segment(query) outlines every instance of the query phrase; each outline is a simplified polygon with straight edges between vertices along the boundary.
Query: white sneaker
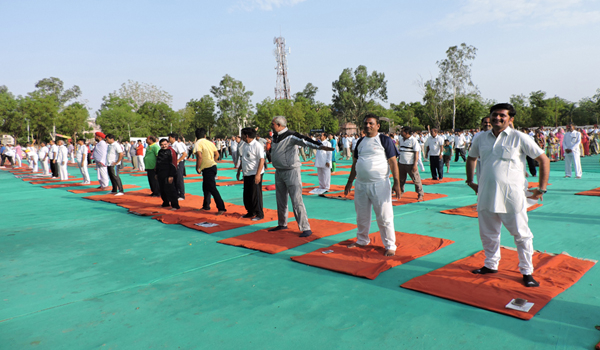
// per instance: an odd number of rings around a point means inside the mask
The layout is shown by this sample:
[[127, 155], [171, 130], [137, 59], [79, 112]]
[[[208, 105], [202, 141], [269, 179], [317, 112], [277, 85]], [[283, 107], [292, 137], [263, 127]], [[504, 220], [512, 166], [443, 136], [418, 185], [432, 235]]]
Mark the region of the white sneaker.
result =
[[123, 192], [119, 192], [114, 195], [116, 196], [121, 196], [125, 194]]
[[186, 199], [184, 198], [178, 198], [178, 201], [182, 201]]

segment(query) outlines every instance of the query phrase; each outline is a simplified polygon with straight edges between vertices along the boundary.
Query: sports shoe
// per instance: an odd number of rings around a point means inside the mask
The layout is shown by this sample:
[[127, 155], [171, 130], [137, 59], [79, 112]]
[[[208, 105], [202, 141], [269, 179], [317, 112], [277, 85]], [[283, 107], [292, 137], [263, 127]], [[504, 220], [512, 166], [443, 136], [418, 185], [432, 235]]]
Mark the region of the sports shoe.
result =
[[121, 196], [125, 194], [123, 192], [119, 192], [114, 195], [116, 196]]
[[264, 219], [264, 217], [261, 217], [257, 216], [251, 219], [253, 221], [259, 221]]
[[178, 201], [182, 201], [186, 199], [182, 197], [180, 197], [179, 199], [178, 197]]

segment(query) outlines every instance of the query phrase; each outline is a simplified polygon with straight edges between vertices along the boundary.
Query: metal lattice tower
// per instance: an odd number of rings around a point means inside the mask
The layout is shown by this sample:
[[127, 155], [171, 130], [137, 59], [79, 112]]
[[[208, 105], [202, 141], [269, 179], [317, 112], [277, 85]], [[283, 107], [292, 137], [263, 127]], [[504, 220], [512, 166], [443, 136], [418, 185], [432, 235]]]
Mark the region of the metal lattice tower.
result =
[[277, 77], [275, 91], [275, 100], [284, 99], [291, 99], [290, 87], [287, 72], [287, 54], [291, 53], [290, 49], [286, 52], [285, 44], [285, 40], [282, 36], [274, 38], [273, 42], [276, 46], [276, 49], [274, 49], [274, 54], [276, 58], [277, 64], [275, 68], [277, 72]]

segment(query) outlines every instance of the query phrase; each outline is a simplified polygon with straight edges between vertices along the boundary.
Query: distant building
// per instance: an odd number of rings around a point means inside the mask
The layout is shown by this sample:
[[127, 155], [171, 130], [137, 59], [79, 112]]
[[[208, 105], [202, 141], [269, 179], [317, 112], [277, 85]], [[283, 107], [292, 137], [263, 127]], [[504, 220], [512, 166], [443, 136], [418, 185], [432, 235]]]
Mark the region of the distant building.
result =
[[343, 134], [353, 135], [358, 134], [358, 130], [357, 126], [354, 123], [348, 122], [340, 125], [340, 133]]
[[2, 135], [2, 141], [1, 143], [5, 145], [9, 144], [14, 145], [15, 143], [14, 137], [13, 137], [10, 135]]

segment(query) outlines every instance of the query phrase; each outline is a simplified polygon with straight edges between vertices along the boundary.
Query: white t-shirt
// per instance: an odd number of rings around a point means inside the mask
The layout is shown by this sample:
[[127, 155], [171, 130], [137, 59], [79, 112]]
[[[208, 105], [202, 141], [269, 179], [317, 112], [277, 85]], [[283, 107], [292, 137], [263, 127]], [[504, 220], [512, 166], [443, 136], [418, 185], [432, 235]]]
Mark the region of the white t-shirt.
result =
[[176, 141], [177, 142], [173, 143], [172, 148], [176, 151], [178, 158], [182, 156], [184, 154], [182, 153], [187, 153], [187, 149], [184, 143]]
[[465, 137], [463, 134], [459, 134], [461, 135], [454, 136], [455, 142], [455, 148], [460, 149], [465, 148], [465, 144], [466, 142]]
[[[260, 160], [265, 158], [264, 147], [254, 138], [250, 143], [243, 146], [240, 150], [241, 151], [242, 169], [244, 176], [249, 176], [256, 175], [258, 168]], [[264, 165], [261, 170], [261, 174], [265, 173], [264, 172]]]
[[469, 157], [480, 157], [480, 169], [477, 211], [487, 211], [495, 213], [517, 213], [526, 208], [526, 197], [525, 193], [526, 187], [525, 172], [526, 156], [536, 159], [545, 152], [527, 135], [508, 127], [496, 137], [491, 130], [479, 134], [473, 141]]
[[53, 160], [54, 158], [55, 160], [55, 156], [57, 156], [58, 151], [58, 147], [55, 143], [54, 145], [51, 145], [49, 149], [50, 150], [49, 155], [49, 159]]
[[[365, 137], [361, 139], [356, 148], [354, 156], [356, 159], [356, 178], [357, 182], [366, 183], [373, 183], [385, 180], [389, 181], [390, 168], [389, 168], [388, 159], [397, 156], [398, 152], [391, 138], [387, 137], [381, 137], [378, 135], [374, 137]], [[380, 140], [383, 139], [385, 144]]]
[[359, 138], [353, 138], [352, 141], [352, 151], [354, 151], [355, 150], [358, 139]]
[[88, 149], [86, 145], [78, 145], [76, 156], [76, 157], [77, 162], [81, 162], [84, 160], [88, 161], [87, 160]]
[[43, 160], [46, 156], [48, 153], [48, 149], [45, 145], [44, 147], [40, 147], [39, 151], [38, 152], [38, 156], [40, 160]]
[[427, 140], [424, 146], [429, 148], [429, 150], [428, 157], [435, 156], [440, 156], [441, 152], [443, 148], [444, 141], [443, 137], [438, 134], [436, 137], [430, 136]]
[[[123, 147], [116, 141], [111, 144], [108, 144], [107, 151], [106, 162], [106, 166], [112, 166], [112, 162], [117, 162], [119, 158], [119, 154], [124, 152]], [[119, 162], [115, 164], [115, 166], [120, 164], [120, 162]]]
[[106, 159], [108, 144], [103, 140], [96, 144], [93, 150], [93, 157], [96, 162], [99, 162], [104, 163]]
[[400, 164], [407, 164], [411, 165], [414, 164], [416, 152], [420, 152], [420, 147], [419, 143], [415, 137], [410, 137], [405, 140], [402, 136], [399, 141], [399, 152], [400, 154], [398, 158]]
[[[329, 162], [329, 166], [328, 168], [331, 168], [332, 164], [332, 151], [327, 151], [318, 149], [316, 153], [314, 164], [315, 167], [320, 168], [327, 168], [327, 162], [328, 164]], [[321, 141], [323, 146], [326, 147], [331, 147], [331, 145], [329, 141], [325, 140], [326, 141]]]
[[62, 145], [57, 147], [58, 151], [57, 159], [57, 163], [59, 163], [61, 164], [68, 161], [68, 150], [66, 146], [64, 145]]

